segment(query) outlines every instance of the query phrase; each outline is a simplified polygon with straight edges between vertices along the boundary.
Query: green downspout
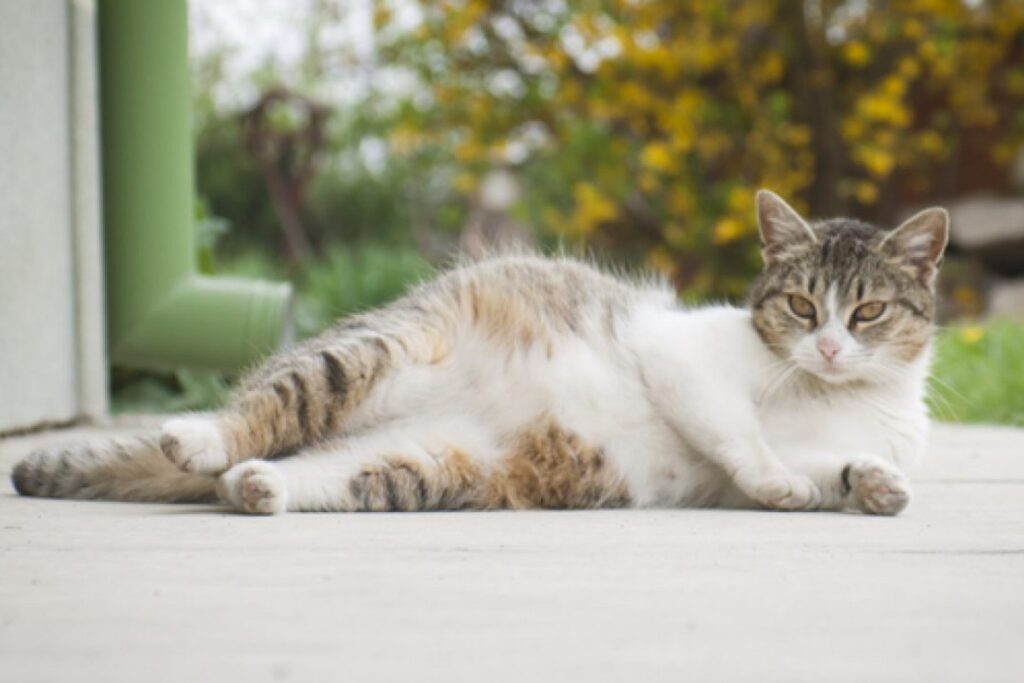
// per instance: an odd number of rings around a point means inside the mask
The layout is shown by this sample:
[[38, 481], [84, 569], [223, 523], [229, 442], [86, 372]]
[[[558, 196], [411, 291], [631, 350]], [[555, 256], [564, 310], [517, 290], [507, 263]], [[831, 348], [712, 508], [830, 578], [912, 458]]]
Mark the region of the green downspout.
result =
[[108, 307], [108, 343], [112, 364], [134, 367], [189, 367], [219, 369], [239, 369], [277, 347], [290, 324], [291, 288], [286, 284], [201, 276], [196, 269], [193, 167], [187, 39], [187, 9], [185, 0], [100, 0], [98, 7], [106, 283]]

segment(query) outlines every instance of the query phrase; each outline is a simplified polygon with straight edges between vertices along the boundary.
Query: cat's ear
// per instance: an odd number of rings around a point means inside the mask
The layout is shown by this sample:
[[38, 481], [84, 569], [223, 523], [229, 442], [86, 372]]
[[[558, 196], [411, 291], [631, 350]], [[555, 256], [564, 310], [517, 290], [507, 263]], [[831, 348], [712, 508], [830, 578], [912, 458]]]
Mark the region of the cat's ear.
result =
[[934, 207], [921, 211], [908, 219], [884, 238], [881, 244], [883, 252], [897, 258], [911, 267], [918, 281], [927, 286], [931, 286], [934, 282], [949, 236], [949, 214], [944, 208]]
[[756, 199], [757, 214], [762, 254], [766, 265], [770, 265], [785, 258], [787, 253], [806, 245], [815, 243], [817, 239], [812, 229], [802, 217], [780, 197], [771, 191], [762, 189], [757, 192]]

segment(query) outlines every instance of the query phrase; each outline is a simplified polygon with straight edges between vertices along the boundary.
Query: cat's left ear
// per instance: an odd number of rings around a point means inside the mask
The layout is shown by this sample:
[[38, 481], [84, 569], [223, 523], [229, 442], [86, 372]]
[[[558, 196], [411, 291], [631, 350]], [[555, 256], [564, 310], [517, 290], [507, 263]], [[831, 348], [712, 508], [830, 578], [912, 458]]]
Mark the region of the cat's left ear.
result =
[[778, 195], [766, 189], [757, 191], [756, 198], [757, 217], [763, 258], [767, 266], [783, 260], [792, 253], [800, 252], [808, 245], [816, 243], [817, 239], [812, 229], [804, 219]]
[[881, 243], [881, 250], [900, 259], [912, 268], [919, 282], [927, 286], [932, 286], [942, 261], [942, 256], [948, 242], [950, 221], [948, 211], [939, 207], [933, 207], [917, 213], [888, 234]]

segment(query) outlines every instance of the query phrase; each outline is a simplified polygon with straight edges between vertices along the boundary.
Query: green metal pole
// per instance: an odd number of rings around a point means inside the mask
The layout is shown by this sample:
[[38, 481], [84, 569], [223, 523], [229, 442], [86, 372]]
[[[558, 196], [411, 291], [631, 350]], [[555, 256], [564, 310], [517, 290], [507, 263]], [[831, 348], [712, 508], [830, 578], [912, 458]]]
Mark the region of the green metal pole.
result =
[[287, 284], [205, 277], [196, 272], [193, 166], [187, 39], [187, 9], [185, 0], [100, 0], [98, 6], [106, 285], [108, 305], [108, 343], [112, 363], [135, 367], [191, 367], [225, 369], [241, 368], [278, 346], [290, 320], [291, 288]]

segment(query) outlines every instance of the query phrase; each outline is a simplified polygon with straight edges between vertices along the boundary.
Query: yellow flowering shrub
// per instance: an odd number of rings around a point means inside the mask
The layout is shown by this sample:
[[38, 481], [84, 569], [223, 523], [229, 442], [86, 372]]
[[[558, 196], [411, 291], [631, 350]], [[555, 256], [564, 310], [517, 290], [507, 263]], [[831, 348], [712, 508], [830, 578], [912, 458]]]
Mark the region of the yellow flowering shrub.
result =
[[422, 0], [416, 29], [396, 27], [395, 19], [410, 3], [377, 1], [378, 41], [386, 60], [412, 68], [424, 87], [402, 111], [391, 142], [394, 153], [409, 154], [429, 148], [434, 160], [451, 168], [455, 190], [468, 193], [477, 186], [471, 178], [496, 165], [517, 165], [526, 186], [521, 212], [555, 238], [626, 250], [671, 277], [680, 288], [699, 295], [739, 295], [758, 264], [752, 196], [760, 186], [772, 188], [812, 215], [849, 213], [884, 221], [894, 220], [902, 206], [1001, 181], [1024, 138], [1024, 4], [1016, 0], [907, 0], [809, 3], [784, 0], [583, 0], [571, 3]]

